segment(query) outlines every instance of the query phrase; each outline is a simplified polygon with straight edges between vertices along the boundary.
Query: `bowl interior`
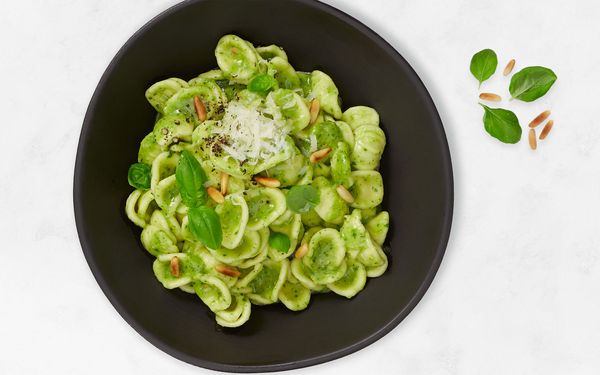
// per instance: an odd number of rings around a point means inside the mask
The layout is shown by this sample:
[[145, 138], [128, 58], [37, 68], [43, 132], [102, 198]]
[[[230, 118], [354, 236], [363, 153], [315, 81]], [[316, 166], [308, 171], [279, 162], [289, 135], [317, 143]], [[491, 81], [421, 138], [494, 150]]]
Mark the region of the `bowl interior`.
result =
[[[227, 371], [262, 371], [288, 369], [326, 361], [362, 348], [385, 334], [401, 321], [417, 303], [429, 285], [441, 260], [449, 234], [452, 206], [452, 176], [449, 153], [439, 116], [424, 86], [409, 65], [386, 43], [370, 30], [348, 16], [326, 5], [311, 1], [256, 0], [252, 1], [210, 0], [182, 3], [157, 17], [135, 34], [117, 55], [103, 76], [91, 102], [84, 123], [76, 161], [74, 196], [77, 225], [84, 253], [101, 287], [121, 315], [141, 334], [152, 343], [175, 357], [200, 366]], [[322, 70], [330, 74], [339, 88], [344, 108], [355, 105], [370, 105], [378, 110], [388, 142], [381, 166], [386, 191], [383, 207], [390, 212], [392, 221], [386, 249], [390, 258], [390, 267], [382, 277], [369, 280], [365, 289], [351, 300], [332, 294], [314, 296], [307, 310], [295, 314], [281, 305], [253, 307], [250, 321], [238, 329], [218, 329], [212, 315], [196, 296], [164, 289], [155, 279], [151, 268], [152, 258], [141, 246], [139, 239], [140, 230], [128, 221], [124, 213], [125, 199], [131, 190], [126, 179], [128, 166], [136, 160], [139, 142], [153, 127], [154, 111], [144, 98], [144, 91], [151, 83], [173, 76], [189, 79], [216, 66], [214, 49], [219, 38], [226, 33], [235, 33], [257, 45], [277, 44], [284, 47], [293, 66], [300, 71]]]

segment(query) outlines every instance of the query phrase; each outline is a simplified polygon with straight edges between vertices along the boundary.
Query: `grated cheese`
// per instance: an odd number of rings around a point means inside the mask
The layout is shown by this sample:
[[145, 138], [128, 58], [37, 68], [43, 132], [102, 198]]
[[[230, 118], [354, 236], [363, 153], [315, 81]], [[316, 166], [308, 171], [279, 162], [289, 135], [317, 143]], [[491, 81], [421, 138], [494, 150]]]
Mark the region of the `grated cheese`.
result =
[[[220, 146], [230, 157], [240, 162], [244, 161], [251, 165], [256, 165], [259, 161], [267, 159], [282, 151], [286, 146], [286, 140], [289, 130], [279, 111], [271, 111], [274, 113], [261, 113], [256, 109], [247, 107], [236, 101], [229, 103], [224, 116], [218, 123], [214, 130], [214, 134], [219, 134], [226, 135], [230, 141], [228, 144]], [[265, 114], [269, 114], [272, 118], [265, 116]]]

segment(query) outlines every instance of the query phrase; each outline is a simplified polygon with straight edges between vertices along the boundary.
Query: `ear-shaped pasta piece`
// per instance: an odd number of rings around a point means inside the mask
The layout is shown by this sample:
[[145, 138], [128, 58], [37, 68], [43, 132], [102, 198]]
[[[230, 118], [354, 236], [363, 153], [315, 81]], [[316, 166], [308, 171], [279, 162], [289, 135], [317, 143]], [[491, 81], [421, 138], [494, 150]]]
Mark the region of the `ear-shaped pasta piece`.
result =
[[298, 149], [294, 145], [294, 152], [293, 156], [286, 160], [277, 164], [273, 167], [266, 170], [265, 175], [269, 177], [275, 178], [281, 183], [281, 187], [291, 186], [297, 184], [301, 179], [305, 177], [308, 172], [308, 159], [303, 156]]
[[352, 129], [356, 129], [362, 126], [370, 126], [379, 127], [379, 115], [373, 108], [365, 106], [356, 106], [348, 108], [343, 114], [342, 117], [342, 121], [346, 122]]
[[290, 244], [289, 248], [285, 252], [281, 252], [273, 247], [269, 246], [269, 258], [273, 260], [278, 261], [288, 257], [295, 251], [298, 240], [300, 233], [303, 229], [301, 218], [300, 214], [293, 214], [289, 220], [283, 223], [276, 225], [272, 223], [270, 227], [273, 232], [283, 233], [289, 238]]
[[245, 199], [247, 203], [249, 211], [249, 219], [247, 225], [247, 230], [259, 230], [267, 227], [275, 220], [285, 212], [287, 205], [285, 195], [277, 188], [258, 188], [250, 189], [245, 192]]
[[164, 107], [167, 101], [181, 89], [189, 86], [187, 82], [181, 79], [177, 78], [170, 78], [165, 80], [161, 81], [155, 83], [146, 90], [145, 95], [148, 101], [159, 113], [163, 113]]
[[346, 266], [344, 259], [346, 254], [345, 244], [338, 231], [330, 228], [325, 228], [315, 233], [310, 240], [308, 247], [308, 252], [302, 259], [303, 264], [308, 268], [311, 279], [317, 284], [323, 285], [335, 282], [344, 275]]
[[267, 260], [262, 263], [263, 267], [259, 274], [247, 285], [252, 288], [252, 293], [249, 294], [249, 298], [253, 303], [261, 305], [275, 303], [277, 300], [279, 292], [286, 279], [289, 266], [289, 261], [286, 259], [278, 262]]
[[318, 226], [322, 224], [322, 220], [320, 216], [318, 215], [314, 209], [311, 209], [305, 213], [301, 214], [302, 223], [307, 227], [311, 227]]
[[[316, 150], [322, 150], [320, 149], [331, 148], [334, 152], [340, 143], [343, 143], [343, 136], [339, 128], [335, 122], [329, 121], [323, 121], [317, 123], [311, 127], [310, 132], [310, 137], [314, 136], [316, 140]], [[330, 155], [325, 158], [316, 165], [326, 163], [330, 160]]]
[[367, 273], [364, 266], [360, 262], [354, 261], [348, 261], [346, 272], [343, 277], [333, 283], [327, 285], [330, 290], [339, 295], [341, 295], [347, 298], [351, 298], [360, 292], [365, 286], [367, 277]]
[[384, 133], [379, 127], [369, 126], [362, 126], [354, 130], [355, 142], [352, 154], [352, 161], [354, 169], [363, 170], [375, 170], [378, 166], [387, 141]]
[[148, 218], [144, 216], [139, 214], [137, 208], [139, 204], [140, 198], [143, 194], [142, 190], [137, 189], [132, 192], [128, 197], [126, 202], [125, 209], [126, 214], [131, 221], [138, 226], [143, 228], [146, 227]]
[[[174, 254], [168, 254], [160, 255], [153, 263], [153, 270], [156, 277], [163, 285], [166, 289], [174, 289], [190, 283], [191, 279], [187, 273], [186, 265], [187, 257], [185, 253], [176, 253]], [[171, 263], [171, 260], [175, 257], [177, 257], [177, 273], [173, 274]]]
[[295, 278], [290, 270], [288, 272], [287, 279], [279, 292], [278, 298], [287, 308], [293, 311], [300, 311], [306, 309], [310, 301], [311, 293], [310, 289], [306, 287]]
[[261, 249], [261, 239], [259, 233], [255, 231], [246, 231], [237, 247], [230, 249], [223, 247], [215, 250], [209, 249], [210, 253], [219, 261], [228, 264], [232, 264], [238, 261], [248, 259], [258, 255]]
[[141, 241], [144, 248], [150, 253], [155, 256], [162, 254], [179, 252], [176, 237], [169, 231], [154, 225], [148, 225], [142, 230], [141, 237]]
[[305, 103], [301, 96], [288, 89], [278, 89], [269, 93], [266, 100], [267, 104], [271, 103], [279, 108], [280, 111], [290, 128], [292, 133], [295, 133], [307, 127], [310, 121], [310, 116], [309, 109]]
[[176, 182], [176, 175], [171, 175], [158, 183], [153, 190], [154, 197], [157, 204], [160, 208], [164, 210], [169, 214], [174, 213], [177, 207], [181, 201], [181, 197], [178, 190]]
[[320, 198], [319, 203], [314, 208], [314, 210], [325, 222], [335, 224], [341, 224], [344, 219], [344, 215], [348, 214], [348, 207], [345, 201], [340, 197], [335, 188], [325, 177], [316, 177], [313, 182], [313, 186], [318, 190]]
[[138, 153], [138, 162], [146, 164], [151, 165], [157, 156], [162, 152], [162, 148], [156, 141], [153, 130], [141, 141], [140, 147]]
[[227, 100], [224, 93], [218, 85], [213, 80], [196, 80], [194, 85], [180, 90], [167, 101], [164, 108], [164, 113], [169, 114], [178, 113], [184, 115], [191, 122], [198, 124], [204, 120], [199, 118], [194, 103], [194, 98], [197, 97], [200, 99], [206, 110], [206, 119], [217, 119], [222, 117]]
[[214, 312], [224, 310], [230, 306], [232, 301], [230, 292], [226, 284], [218, 278], [214, 276], [203, 276], [200, 280], [194, 283], [194, 288], [196, 293], [205, 304]]
[[352, 174], [352, 178], [354, 182], [350, 189], [350, 191], [355, 201], [350, 205], [354, 208], [366, 209], [378, 206], [382, 201], [384, 192], [383, 181], [379, 172], [375, 171], [354, 171]]
[[288, 62], [288, 57], [283, 48], [279, 46], [275, 45], [270, 45], [268, 46], [262, 46], [256, 47], [256, 50], [262, 59], [269, 60], [275, 58], [273, 57], [278, 57]]
[[169, 114], [164, 116], [156, 122], [153, 132], [154, 138], [157, 144], [163, 149], [167, 149], [171, 144], [181, 142], [191, 142], [192, 138], [192, 133], [194, 129], [194, 125], [182, 114], [174, 113], [176, 114]]
[[339, 102], [339, 92], [332, 79], [326, 74], [320, 71], [316, 70], [311, 73], [311, 96], [319, 100], [320, 108], [334, 117], [334, 118], [339, 119], [342, 117], [342, 113]]
[[364, 225], [378, 214], [378, 206], [374, 207], [364, 209], [360, 209], [361, 213], [361, 220]]
[[382, 246], [386, 238], [388, 232], [389, 226], [389, 212], [383, 211], [367, 222], [366, 228], [374, 241], [377, 245]]
[[374, 244], [375, 249], [376, 249], [379, 256], [382, 260], [382, 264], [377, 266], [370, 267], [366, 267], [368, 277], [378, 277], [382, 275], [386, 270], [388, 266], [388, 260], [386, 254], [385, 254], [380, 246], [376, 244]]
[[268, 244], [269, 232], [270, 232], [268, 228], [264, 228], [258, 231], [261, 240], [260, 247], [260, 251], [257, 255], [252, 258], [242, 260], [231, 263], [233, 265], [242, 269], [253, 267], [259, 264], [264, 261], [267, 257], [268, 253]]
[[226, 195], [224, 203], [216, 206], [215, 211], [220, 219], [223, 237], [222, 244], [223, 248], [234, 249], [239, 245], [242, 239], [248, 220], [248, 207], [241, 193]]
[[151, 171], [151, 190], [155, 193], [156, 187], [160, 181], [170, 176], [175, 174], [176, 168], [180, 157], [178, 154], [169, 152], [163, 152], [157, 156], [154, 160], [152, 164]]
[[250, 282], [261, 272], [263, 266], [259, 263], [250, 268], [240, 269], [241, 274], [238, 280], [234, 287], [239, 289], [247, 287]]
[[251, 79], [258, 71], [259, 55], [252, 44], [235, 35], [225, 35], [218, 42], [215, 52], [216, 59], [219, 66], [228, 79], [234, 82], [244, 84], [248, 84]]
[[344, 141], [346, 143], [350, 146], [350, 150], [352, 150], [354, 146], [355, 142], [355, 140], [352, 128], [345, 122], [341, 121], [335, 121], [336, 124], [340, 130], [341, 134]]
[[341, 236], [345, 244], [348, 256], [352, 259], [356, 259], [359, 254], [366, 249], [372, 246], [370, 242], [369, 235], [361, 220], [361, 213], [359, 209], [354, 209], [351, 215], [346, 216], [340, 231]]
[[198, 81], [199, 80], [207, 80], [205, 79], [217, 81], [218, 80], [225, 80], [227, 79], [225, 75], [222, 70], [218, 69], [213, 69], [202, 73], [195, 78], [191, 80], [187, 83], [191, 86], [195, 85]]
[[277, 56], [268, 61], [268, 68], [275, 70], [275, 73], [274, 77], [282, 88], [287, 89], [291, 89], [300, 87], [300, 80], [294, 69], [287, 60]]
[[232, 294], [232, 300], [231, 304], [227, 309], [216, 312], [216, 322], [221, 326], [230, 328], [239, 327], [249, 320], [251, 313], [251, 304], [248, 297], [238, 293]]
[[352, 185], [351, 170], [350, 147], [344, 142], [339, 142], [335, 151], [333, 152], [330, 163], [331, 163], [331, 175], [334, 183], [348, 188]]

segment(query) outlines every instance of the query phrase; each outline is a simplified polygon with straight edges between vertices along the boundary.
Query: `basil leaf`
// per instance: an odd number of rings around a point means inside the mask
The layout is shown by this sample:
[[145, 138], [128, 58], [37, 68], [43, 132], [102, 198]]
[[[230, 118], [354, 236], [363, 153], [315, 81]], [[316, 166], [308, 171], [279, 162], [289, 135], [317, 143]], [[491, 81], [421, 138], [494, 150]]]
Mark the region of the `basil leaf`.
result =
[[188, 227], [192, 235], [210, 249], [217, 249], [221, 246], [222, 240], [222, 230], [219, 217], [213, 209], [205, 206], [189, 208], [188, 213]]
[[270, 246], [278, 251], [282, 253], [286, 253], [289, 250], [290, 246], [290, 240], [288, 236], [282, 233], [274, 232], [272, 232], [270, 236], [268, 241]]
[[267, 74], [261, 74], [256, 76], [249, 82], [248, 86], [248, 90], [254, 92], [265, 94], [277, 85], [275, 78]]
[[310, 185], [298, 185], [292, 187], [287, 194], [286, 199], [288, 208], [293, 211], [297, 213], [304, 213], [308, 212], [311, 208], [315, 207], [319, 203], [320, 197], [318, 191]]
[[134, 163], [129, 167], [128, 174], [128, 183], [134, 188], [138, 189], [149, 190], [151, 183], [151, 168], [147, 164], [141, 163]]
[[200, 164], [190, 151], [184, 149], [176, 169], [176, 180], [177, 186], [182, 198], [183, 203], [189, 207], [197, 207], [206, 203], [207, 199], [207, 193], [204, 184], [207, 180], [206, 175]]
[[527, 102], [531, 102], [545, 95], [553, 85], [557, 78], [556, 74], [548, 68], [537, 66], [532, 67], [526, 67], [512, 76], [509, 88], [510, 93], [512, 97]]
[[518, 142], [521, 138], [522, 130], [516, 115], [511, 111], [499, 108], [491, 108], [480, 103], [479, 104], [483, 107], [485, 112], [483, 119], [485, 130], [493, 137], [505, 143], [513, 144]]
[[479, 82], [479, 86], [481, 86], [481, 83], [488, 79], [496, 70], [498, 62], [496, 53], [490, 49], [485, 49], [480, 51], [473, 55], [470, 65], [470, 70], [473, 75]]

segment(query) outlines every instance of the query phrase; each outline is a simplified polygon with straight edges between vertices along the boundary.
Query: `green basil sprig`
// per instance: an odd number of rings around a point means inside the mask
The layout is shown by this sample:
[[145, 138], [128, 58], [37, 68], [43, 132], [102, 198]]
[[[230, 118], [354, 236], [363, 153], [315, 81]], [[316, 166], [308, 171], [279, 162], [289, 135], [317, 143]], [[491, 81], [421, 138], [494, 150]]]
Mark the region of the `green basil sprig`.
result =
[[134, 163], [129, 167], [128, 174], [128, 183], [133, 187], [137, 189], [148, 190], [151, 185], [151, 168], [147, 164], [141, 163]]
[[204, 184], [207, 180], [207, 176], [199, 163], [190, 151], [184, 149], [176, 169], [176, 181], [183, 203], [190, 208], [197, 207], [204, 205], [207, 201], [207, 193]]
[[188, 211], [188, 227], [192, 235], [210, 249], [217, 249], [221, 246], [222, 240], [222, 230], [219, 217], [215, 211], [211, 208], [206, 206], [192, 207]]
[[485, 110], [483, 119], [485, 130], [493, 137], [505, 143], [513, 144], [518, 142], [521, 138], [522, 130], [517, 117], [512, 111], [500, 108], [491, 108], [483, 104], [479, 103]]
[[281, 253], [285, 253], [289, 250], [290, 246], [290, 240], [288, 236], [282, 233], [276, 232], [272, 232], [270, 235], [268, 242], [271, 247], [275, 249]]
[[320, 197], [317, 189], [310, 185], [298, 185], [292, 187], [287, 194], [286, 199], [287, 205], [289, 209], [297, 213], [303, 213], [307, 212], [318, 204], [320, 200]]
[[551, 70], [547, 68], [539, 66], [534, 66], [530, 67], [527, 67], [516, 73], [512, 77], [510, 83], [509, 90], [512, 97], [527, 102], [531, 102], [545, 95], [553, 85], [557, 78], [556, 74]]
[[490, 49], [485, 49], [478, 52], [472, 57], [470, 65], [470, 71], [479, 82], [479, 86], [481, 86], [481, 83], [491, 77], [496, 70], [498, 62], [496, 53]]

